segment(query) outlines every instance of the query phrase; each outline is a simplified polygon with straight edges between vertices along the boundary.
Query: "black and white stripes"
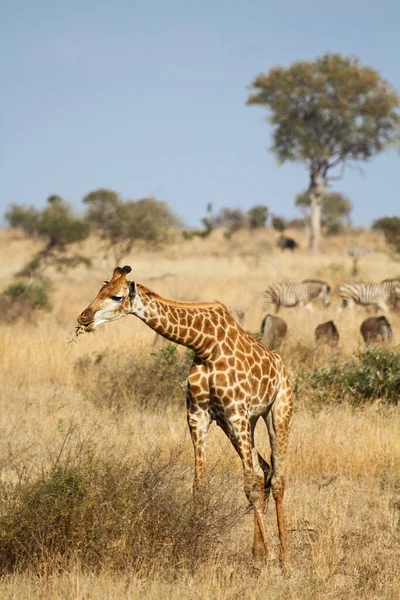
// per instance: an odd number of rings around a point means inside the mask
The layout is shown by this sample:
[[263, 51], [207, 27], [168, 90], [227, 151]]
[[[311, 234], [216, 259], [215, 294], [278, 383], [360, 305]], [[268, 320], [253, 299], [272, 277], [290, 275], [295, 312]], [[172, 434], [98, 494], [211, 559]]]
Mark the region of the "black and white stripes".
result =
[[330, 286], [324, 281], [310, 279], [304, 280], [300, 283], [282, 282], [271, 283], [264, 292], [265, 302], [264, 307], [266, 308], [275, 303], [276, 312], [278, 312], [280, 307], [290, 307], [303, 306], [312, 309], [311, 305], [312, 299], [321, 299], [325, 306], [329, 305], [330, 301]]
[[388, 279], [378, 283], [348, 282], [338, 285], [338, 292], [342, 302], [341, 308], [352, 307], [357, 304], [364, 306], [376, 305], [381, 310], [385, 312], [389, 311], [388, 303], [395, 303], [397, 298], [400, 298], [400, 279]]

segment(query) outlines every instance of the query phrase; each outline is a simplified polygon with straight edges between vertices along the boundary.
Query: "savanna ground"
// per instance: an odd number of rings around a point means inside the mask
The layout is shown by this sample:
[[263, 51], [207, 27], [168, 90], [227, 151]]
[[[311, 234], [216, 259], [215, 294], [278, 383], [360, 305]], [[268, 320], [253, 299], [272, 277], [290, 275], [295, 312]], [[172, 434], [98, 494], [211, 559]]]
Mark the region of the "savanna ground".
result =
[[[372, 398], [365, 402], [351, 403], [351, 392], [307, 386], [302, 374], [333, 364], [344, 365], [364, 348], [358, 326], [367, 315], [364, 310], [337, 315], [338, 298], [327, 308], [316, 305], [314, 311], [281, 310], [290, 330], [282, 353], [296, 388], [294, 423], [290, 441], [285, 508], [293, 565], [285, 574], [273, 559], [258, 578], [253, 575], [251, 558], [252, 520], [243, 491], [241, 465], [231, 445], [218, 428], [211, 426], [208, 443], [208, 484], [198, 507], [192, 503], [193, 451], [186, 423], [184, 382], [189, 364], [184, 348], [178, 354], [160, 339], [154, 347], [154, 333], [133, 316], [100, 328], [96, 334], [74, 337], [76, 318], [97, 293], [103, 279], [109, 278], [115, 265], [93, 238], [80, 249], [93, 259], [93, 268], [48, 274], [53, 284], [53, 311], [40, 313], [34, 319], [0, 322], [1, 389], [0, 454], [1, 493], [0, 516], [0, 594], [1, 598], [102, 599], [136, 598], [225, 599], [328, 599], [398, 600], [400, 587], [400, 425], [398, 404]], [[264, 316], [262, 292], [269, 281], [322, 278], [334, 285], [351, 278], [352, 261], [344, 249], [357, 244], [369, 250], [359, 261], [360, 279], [374, 281], [399, 276], [400, 266], [388, 257], [382, 240], [368, 232], [327, 240], [319, 257], [309, 256], [304, 239], [298, 253], [282, 253], [275, 248], [276, 232], [251, 233], [239, 232], [229, 241], [216, 231], [210, 239], [178, 241], [156, 252], [140, 248], [122, 261], [132, 266], [131, 277], [166, 297], [183, 300], [218, 300], [245, 311], [244, 328], [256, 333]], [[15, 232], [0, 232], [0, 291], [10, 284], [37, 247]], [[340, 348], [316, 350], [313, 338], [315, 325], [333, 318], [341, 335]], [[273, 500], [268, 505], [267, 520], [275, 553], [279, 552]], [[394, 334], [392, 349], [400, 344], [400, 313], [390, 313]], [[257, 433], [257, 446], [268, 454], [267, 433], [260, 423]]]

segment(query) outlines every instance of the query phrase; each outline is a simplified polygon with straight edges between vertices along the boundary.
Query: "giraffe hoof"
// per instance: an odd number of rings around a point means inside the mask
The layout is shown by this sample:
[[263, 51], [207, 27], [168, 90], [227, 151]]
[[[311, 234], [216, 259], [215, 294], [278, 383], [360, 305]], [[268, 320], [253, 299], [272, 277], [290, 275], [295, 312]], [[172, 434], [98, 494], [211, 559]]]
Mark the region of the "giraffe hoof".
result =
[[253, 561], [253, 569], [252, 569], [254, 576], [259, 577], [262, 573], [265, 568], [266, 564], [265, 560], [263, 559], [258, 559]]

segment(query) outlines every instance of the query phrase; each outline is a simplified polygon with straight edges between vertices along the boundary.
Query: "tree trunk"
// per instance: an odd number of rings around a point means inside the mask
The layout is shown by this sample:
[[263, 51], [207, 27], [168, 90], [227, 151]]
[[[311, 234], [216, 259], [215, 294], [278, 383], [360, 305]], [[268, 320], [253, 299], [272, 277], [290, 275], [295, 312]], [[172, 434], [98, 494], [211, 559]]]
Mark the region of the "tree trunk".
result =
[[311, 251], [315, 254], [319, 252], [320, 239], [321, 221], [321, 211], [322, 197], [317, 196], [317, 194], [314, 193], [310, 194], [311, 200], [311, 222], [310, 243], [310, 247]]
[[321, 210], [323, 197], [327, 186], [325, 171], [327, 166], [318, 164], [318, 166], [314, 166], [311, 170], [310, 177], [309, 194], [311, 202], [311, 224], [310, 247], [311, 251], [315, 254], [319, 252], [321, 225]]

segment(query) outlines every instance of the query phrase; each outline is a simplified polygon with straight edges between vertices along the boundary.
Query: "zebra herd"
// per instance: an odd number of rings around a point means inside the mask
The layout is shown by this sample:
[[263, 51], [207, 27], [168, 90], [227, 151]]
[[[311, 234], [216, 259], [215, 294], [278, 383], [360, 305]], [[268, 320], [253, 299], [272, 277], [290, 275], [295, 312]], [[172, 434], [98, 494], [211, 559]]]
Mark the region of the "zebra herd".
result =
[[[268, 308], [271, 304], [275, 304], [275, 313], [279, 311], [280, 307], [291, 307], [302, 306], [312, 310], [312, 301], [319, 298], [325, 307], [329, 305], [331, 288], [327, 282], [313, 279], [306, 279], [299, 283], [283, 282], [271, 283], [264, 292], [265, 301], [264, 308]], [[340, 311], [347, 307], [351, 308], [356, 305], [367, 306], [375, 305], [384, 312], [388, 312], [390, 303], [395, 307], [397, 301], [400, 297], [400, 279], [386, 279], [379, 283], [348, 282], [339, 285], [337, 290], [342, 302]]]
[[[281, 307], [304, 307], [312, 311], [312, 301], [319, 298], [324, 306], [329, 306], [331, 288], [327, 282], [313, 279], [307, 279], [299, 283], [279, 282], [270, 284], [264, 293], [265, 300], [264, 309], [274, 305], [276, 314]], [[367, 307], [374, 305], [384, 312], [388, 312], [390, 308], [396, 308], [396, 304], [400, 297], [400, 279], [386, 279], [379, 283], [346, 282], [341, 284], [336, 288], [341, 301], [339, 312], [347, 307], [352, 308], [356, 305]], [[392, 335], [391, 326], [386, 316], [366, 318], [361, 324], [360, 331], [366, 343], [377, 342], [385, 343], [390, 342]], [[264, 344], [278, 351], [287, 333], [287, 324], [279, 317], [268, 314], [264, 318], [261, 325], [261, 338]], [[318, 344], [325, 342], [335, 346], [339, 340], [339, 333], [333, 321], [328, 321], [319, 325], [315, 331], [315, 339]]]

